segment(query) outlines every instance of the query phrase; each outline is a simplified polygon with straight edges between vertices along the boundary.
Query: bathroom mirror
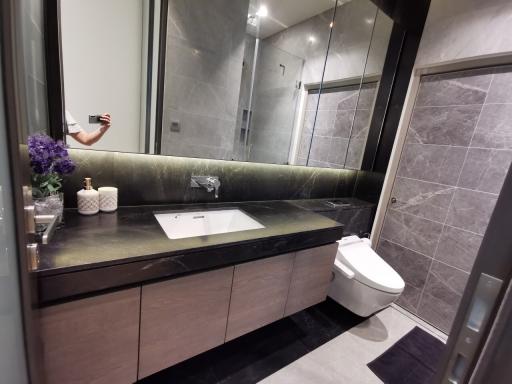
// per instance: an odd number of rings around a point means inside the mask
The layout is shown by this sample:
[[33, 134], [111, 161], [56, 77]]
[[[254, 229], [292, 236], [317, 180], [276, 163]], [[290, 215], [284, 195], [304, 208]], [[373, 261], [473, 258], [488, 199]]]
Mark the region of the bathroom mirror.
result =
[[[169, 0], [59, 0], [60, 41], [65, 118], [61, 135], [71, 147], [90, 149], [321, 167], [360, 169], [393, 23], [371, 0], [199, 0], [191, 1]], [[98, 114], [110, 114], [111, 126], [98, 121]], [[93, 137], [90, 141], [82, 140], [73, 133], [80, 130]]]

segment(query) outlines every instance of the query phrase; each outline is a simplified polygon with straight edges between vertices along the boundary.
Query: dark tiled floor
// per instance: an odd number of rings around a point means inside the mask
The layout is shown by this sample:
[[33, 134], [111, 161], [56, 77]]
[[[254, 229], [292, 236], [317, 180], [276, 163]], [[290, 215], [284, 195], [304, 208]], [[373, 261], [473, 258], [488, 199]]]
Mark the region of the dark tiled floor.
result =
[[227, 384], [249, 384], [256, 383], [363, 321], [364, 319], [353, 314], [333, 301], [329, 299], [324, 302], [262, 328], [149, 377], [138, 382], [142, 384], [214, 384], [218, 383]]

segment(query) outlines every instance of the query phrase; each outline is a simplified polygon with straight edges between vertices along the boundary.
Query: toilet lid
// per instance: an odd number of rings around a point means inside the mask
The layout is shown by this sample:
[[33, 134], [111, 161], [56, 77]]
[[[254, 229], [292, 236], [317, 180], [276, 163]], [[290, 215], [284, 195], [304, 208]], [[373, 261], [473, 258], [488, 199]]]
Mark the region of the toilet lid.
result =
[[400, 275], [388, 264], [370, 248], [370, 246], [361, 240], [355, 241], [355, 236], [350, 236], [351, 240], [345, 239], [339, 241], [340, 245], [338, 251], [337, 258], [343, 263], [353, 270], [355, 274], [355, 279], [366, 285], [379, 290], [391, 293], [401, 293], [406, 285]]

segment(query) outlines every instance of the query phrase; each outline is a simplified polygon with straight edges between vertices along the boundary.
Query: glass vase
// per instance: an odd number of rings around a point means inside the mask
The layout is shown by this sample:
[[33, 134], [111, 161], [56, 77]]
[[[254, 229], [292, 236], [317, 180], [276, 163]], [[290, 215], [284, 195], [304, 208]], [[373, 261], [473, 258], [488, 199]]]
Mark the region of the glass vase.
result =
[[57, 193], [46, 197], [34, 198], [35, 211], [36, 215], [53, 215], [57, 216], [57, 223], [62, 223], [64, 203], [64, 197], [63, 193]]

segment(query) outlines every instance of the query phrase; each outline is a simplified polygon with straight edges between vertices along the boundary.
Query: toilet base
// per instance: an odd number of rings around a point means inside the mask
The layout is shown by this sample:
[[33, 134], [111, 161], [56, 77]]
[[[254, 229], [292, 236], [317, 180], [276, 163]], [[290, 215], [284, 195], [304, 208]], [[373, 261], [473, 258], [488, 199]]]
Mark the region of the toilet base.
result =
[[397, 300], [401, 293], [391, 293], [385, 292], [369, 287], [354, 279], [349, 279], [338, 272], [333, 272], [334, 278], [330, 286], [328, 296], [352, 312], [363, 317], [367, 317], [388, 306], [396, 300]]

